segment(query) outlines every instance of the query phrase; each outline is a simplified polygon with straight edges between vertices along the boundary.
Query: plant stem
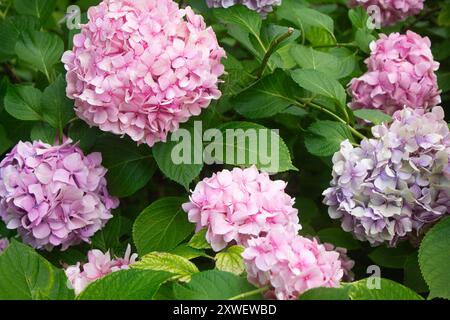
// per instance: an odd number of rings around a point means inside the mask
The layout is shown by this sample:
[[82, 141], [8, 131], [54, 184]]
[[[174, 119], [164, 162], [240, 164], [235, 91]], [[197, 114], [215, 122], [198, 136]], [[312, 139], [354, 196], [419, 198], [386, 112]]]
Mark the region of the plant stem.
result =
[[262, 61], [261, 67], [260, 68], [257, 74], [257, 78], [261, 78], [262, 74], [263, 75], [266, 68], [269, 60], [273, 53], [276, 51], [279, 44], [291, 36], [294, 31], [294, 29], [290, 27], [287, 32], [279, 36], [279, 37], [272, 41]]
[[262, 293], [270, 289], [270, 287], [268, 286], [266, 286], [255, 290], [246, 292], [235, 296], [228, 299], [229, 300], [240, 300], [244, 298], [245, 298]]
[[310, 101], [306, 101], [305, 103], [297, 102], [297, 106], [299, 106], [303, 108], [305, 108], [308, 106], [315, 108], [331, 116], [335, 119], [347, 126], [352, 133], [361, 140], [367, 138], [348, 123], [343, 119], [329, 110], [317, 104]]
[[4, 63], [3, 66], [3, 68], [5, 72], [9, 79], [10, 79], [11, 83], [15, 84], [20, 83], [20, 79], [17, 76], [13, 70], [9, 65], [10, 64]]

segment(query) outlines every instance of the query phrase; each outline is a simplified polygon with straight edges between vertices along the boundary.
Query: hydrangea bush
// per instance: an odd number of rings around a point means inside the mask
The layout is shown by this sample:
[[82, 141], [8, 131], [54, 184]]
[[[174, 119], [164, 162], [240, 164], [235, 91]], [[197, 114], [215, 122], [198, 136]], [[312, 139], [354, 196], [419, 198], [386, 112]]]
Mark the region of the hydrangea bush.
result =
[[[450, 5], [449, 1], [393, 0], [364, 1], [296, 0], [32, 0], [4, 0], [0, 6], [0, 299], [195, 299], [209, 297], [216, 299], [403, 299], [450, 298], [448, 262], [450, 226], [450, 141], [449, 122], [450, 64], [448, 50]], [[372, 286], [374, 279], [380, 284], [375, 295]], [[374, 270], [382, 279], [372, 277]]]

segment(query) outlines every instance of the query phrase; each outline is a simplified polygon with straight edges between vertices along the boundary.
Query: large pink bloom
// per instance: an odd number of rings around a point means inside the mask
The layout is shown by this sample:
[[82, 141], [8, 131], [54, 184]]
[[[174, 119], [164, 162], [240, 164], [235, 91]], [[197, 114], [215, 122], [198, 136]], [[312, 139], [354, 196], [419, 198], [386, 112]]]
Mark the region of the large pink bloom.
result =
[[341, 264], [340, 253], [335, 251], [329, 250], [325, 246], [318, 243], [315, 239], [311, 240], [304, 237], [287, 233], [282, 230], [273, 230], [266, 237], [262, 237], [249, 240], [247, 248], [242, 255], [246, 264], [248, 279], [250, 282], [259, 287], [269, 286], [277, 298], [283, 300], [297, 299], [300, 294], [310, 289], [318, 287], [338, 287], [344, 274]]
[[441, 102], [436, 73], [439, 67], [439, 63], [434, 61], [429, 38], [421, 36], [409, 30], [405, 35], [397, 33], [392, 33], [388, 36], [381, 34], [379, 40], [371, 44], [371, 55], [365, 62], [368, 67], [368, 71], [360, 77], [352, 80], [349, 85], [349, 94], [354, 98], [349, 106], [353, 109], [379, 109], [391, 115], [396, 111], [402, 109], [406, 106], [414, 109], [421, 108], [426, 109], [437, 105]]
[[379, 8], [381, 16], [381, 26], [390, 26], [411, 16], [417, 15], [423, 10], [424, 6], [424, 0], [349, 0], [349, 6], [354, 7], [360, 5], [367, 9], [371, 6], [376, 6]]
[[65, 270], [66, 275], [77, 295], [81, 293], [90, 283], [107, 275], [113, 272], [121, 270], [129, 269], [129, 265], [135, 263], [138, 254], [131, 254], [131, 246], [128, 245], [125, 253], [124, 258], [111, 259], [109, 251], [104, 253], [99, 250], [95, 249], [88, 252], [88, 262], [83, 264], [79, 262], [75, 265], [67, 267]]
[[102, 130], [120, 135], [127, 134], [135, 141], [151, 146], [160, 141], [165, 141], [168, 133], [177, 129], [180, 123], [187, 121], [189, 117], [200, 114], [202, 108], [206, 108], [212, 99], [217, 99], [222, 95], [218, 88], [219, 77], [225, 72], [220, 60], [226, 53], [218, 44], [214, 31], [206, 26], [202, 17], [194, 14], [190, 7], [179, 9], [177, 4], [171, 0], [104, 0], [97, 6], [90, 8], [88, 12], [89, 21], [73, 39], [73, 49], [64, 54], [62, 60], [67, 71], [67, 96], [75, 100], [76, 114], [90, 125], [97, 126]]
[[3, 160], [0, 164], [0, 216], [4, 221], [9, 229], [16, 229], [25, 242], [36, 248], [45, 248], [50, 250], [55, 246], [61, 245], [63, 250], [82, 241], [89, 242], [89, 238], [96, 232], [101, 229], [112, 216], [110, 211], [118, 206], [119, 201], [108, 194], [105, 177], [106, 170], [101, 164], [102, 158], [100, 153], [93, 153], [85, 156], [80, 148], [74, 145], [69, 140], [61, 145], [53, 146], [40, 142], [19, 142]]
[[202, 228], [207, 227], [206, 239], [215, 251], [219, 251], [226, 247], [231, 242], [244, 245], [249, 238], [265, 235], [270, 229], [281, 228], [287, 233], [296, 233], [300, 228], [297, 209], [293, 207], [294, 199], [284, 192], [287, 183], [281, 181], [272, 181], [266, 173], [259, 173], [255, 166], [247, 169], [234, 168], [232, 171], [224, 170], [198, 183], [190, 198], [190, 202], [184, 204], [183, 208], [188, 214], [188, 218], [190, 222], [196, 223], [198, 232]]

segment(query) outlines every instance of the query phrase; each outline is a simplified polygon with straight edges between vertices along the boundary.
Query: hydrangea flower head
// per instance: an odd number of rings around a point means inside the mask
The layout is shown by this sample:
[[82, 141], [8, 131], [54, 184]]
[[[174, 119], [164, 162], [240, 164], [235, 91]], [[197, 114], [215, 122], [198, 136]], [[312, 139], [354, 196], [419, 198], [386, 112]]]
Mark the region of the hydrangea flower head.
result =
[[296, 233], [300, 228], [297, 209], [293, 207], [294, 199], [285, 193], [286, 183], [282, 181], [272, 181], [267, 173], [261, 173], [254, 167], [245, 169], [235, 168], [231, 171], [225, 170], [215, 173], [212, 177], [206, 178], [197, 184], [190, 198], [190, 202], [183, 204], [184, 211], [188, 213], [189, 222], [196, 223], [196, 232], [205, 227], [207, 228], [206, 238], [215, 251], [220, 251], [232, 242], [245, 246], [248, 239], [260, 236], [275, 228], [282, 228], [287, 233]]
[[81, 27], [81, 33], [74, 36], [72, 50], [65, 52], [62, 59], [66, 69], [67, 96], [75, 100], [76, 114], [92, 126], [97, 126], [102, 130], [121, 135], [126, 134], [139, 143], [145, 143], [151, 146], [160, 141], [166, 141], [167, 134], [178, 129], [180, 123], [187, 121], [189, 117], [200, 114], [202, 108], [206, 108], [213, 99], [217, 99], [222, 95], [218, 88], [219, 77], [225, 72], [220, 60], [226, 53], [218, 44], [214, 31], [206, 26], [202, 17], [195, 14], [190, 7], [179, 9], [178, 4], [171, 0], [104, 0], [98, 5], [90, 8], [88, 12], [89, 22]]
[[1, 253], [8, 247], [9, 243], [8, 239], [6, 238], [0, 238], [0, 253]]
[[247, 247], [242, 255], [246, 264], [248, 280], [253, 284], [259, 287], [263, 287], [269, 285], [277, 299], [284, 300], [288, 300], [297, 299], [300, 294], [310, 289], [318, 287], [338, 287], [343, 276], [344, 272], [341, 266], [340, 256], [339, 252], [327, 250], [325, 246], [320, 244], [314, 239], [310, 239], [300, 236], [287, 233], [280, 230], [273, 230], [264, 237], [249, 239]]
[[119, 201], [108, 194], [105, 176], [106, 170], [101, 164], [102, 158], [100, 153], [92, 153], [85, 156], [81, 149], [68, 140], [60, 145], [54, 146], [38, 141], [32, 142], [19, 142], [3, 160], [0, 164], [0, 216], [6, 224], [8, 229], [17, 229], [24, 242], [36, 248], [42, 248], [51, 249], [56, 246], [61, 246], [63, 250], [82, 241], [89, 242], [90, 237], [104, 226], [111, 217], [111, 209], [117, 208]]
[[342, 142], [340, 151], [336, 152], [333, 158], [333, 178], [330, 188], [324, 192], [325, 202], [329, 207], [329, 215], [335, 219], [340, 219], [344, 230], [351, 232], [360, 240], [366, 240], [375, 245], [385, 242], [394, 246], [397, 241], [410, 235], [415, 236], [420, 235], [424, 229], [449, 214], [450, 202], [450, 136], [448, 126], [444, 119], [444, 110], [440, 107], [434, 107], [430, 113], [420, 109], [407, 108], [394, 114], [393, 123], [375, 126], [372, 130], [374, 138], [362, 140], [360, 147], [354, 147], [347, 141]]
[[349, 93], [353, 99], [349, 106], [353, 109], [378, 109], [390, 115], [404, 107], [428, 109], [441, 103], [440, 93], [435, 72], [439, 69], [439, 63], [434, 61], [431, 49], [431, 42], [427, 37], [423, 37], [409, 30], [406, 34], [392, 33], [387, 36], [382, 34], [379, 40], [371, 43], [371, 55], [365, 62], [368, 67], [368, 71], [360, 77], [352, 79], [349, 85]]
[[281, 5], [282, 0], [206, 0], [207, 4], [210, 8], [228, 8], [234, 5], [239, 4], [243, 4], [248, 8], [257, 12], [264, 16], [273, 11], [273, 7]]
[[363, 6], [366, 10], [375, 5], [379, 10], [381, 21], [380, 20], [381, 25], [385, 27], [393, 25], [398, 22], [402, 21], [411, 16], [414, 16], [418, 14], [423, 10], [424, 6], [424, 0], [349, 0], [349, 7]]
[[128, 244], [124, 257], [112, 259], [109, 251], [105, 253], [101, 252], [100, 250], [94, 249], [88, 252], [88, 262], [83, 264], [79, 262], [75, 265], [67, 267], [65, 270], [66, 275], [71, 284], [71, 285], [74, 290], [76, 295], [80, 294], [90, 283], [111, 273], [116, 271], [129, 269], [129, 265], [135, 263], [138, 254], [131, 254], [131, 246]]

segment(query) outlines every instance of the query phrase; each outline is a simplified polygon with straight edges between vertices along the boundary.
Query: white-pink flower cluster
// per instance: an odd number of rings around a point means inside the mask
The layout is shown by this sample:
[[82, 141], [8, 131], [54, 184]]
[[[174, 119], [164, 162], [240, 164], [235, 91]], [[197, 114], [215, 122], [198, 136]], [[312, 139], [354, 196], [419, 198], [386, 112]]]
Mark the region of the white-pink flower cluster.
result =
[[245, 245], [248, 239], [264, 235], [269, 231], [275, 228], [282, 228], [286, 233], [295, 234], [301, 228], [298, 217], [298, 210], [293, 207], [294, 199], [285, 193], [286, 183], [282, 181], [272, 181], [267, 173], [259, 173], [255, 166], [247, 169], [234, 168], [232, 171], [226, 170], [216, 173], [211, 177], [199, 182], [190, 196], [190, 202], [184, 204], [183, 208], [188, 214], [188, 218], [190, 222], [196, 223], [198, 231], [203, 228], [207, 228], [206, 238], [215, 251], [220, 251], [230, 243]]
[[363, 6], [364, 8], [369, 10], [369, 14], [375, 19], [380, 19], [379, 23], [385, 27], [393, 25], [397, 22], [402, 21], [411, 16], [414, 16], [418, 14], [423, 10], [424, 6], [424, 0], [349, 0], [349, 7]]
[[348, 91], [352, 98], [350, 105], [351, 109], [378, 109], [390, 115], [406, 106], [415, 109], [426, 109], [438, 105], [441, 101], [436, 72], [439, 68], [439, 63], [434, 60], [431, 50], [431, 43], [429, 39], [408, 30], [406, 34], [392, 33], [388, 35], [381, 34], [379, 40], [372, 42], [370, 46], [371, 54], [365, 61], [368, 71], [359, 78], [355, 78], [350, 82]]
[[269, 285], [274, 291], [276, 298], [283, 300], [297, 299], [300, 294], [310, 289], [318, 287], [339, 287], [342, 278], [344, 274], [341, 264], [340, 256], [339, 252], [327, 250], [325, 246], [318, 243], [315, 239], [311, 240], [307, 238], [299, 236], [293, 236], [281, 230], [270, 231], [267, 236], [249, 240], [248, 245], [242, 255], [246, 264], [248, 279], [250, 282], [259, 287], [263, 287]]
[[65, 270], [66, 275], [71, 284], [71, 285], [74, 290], [76, 295], [80, 294], [89, 284], [113, 272], [129, 269], [129, 265], [135, 263], [138, 254], [131, 254], [131, 246], [128, 244], [124, 257], [120, 258], [111, 259], [111, 256], [109, 252], [104, 253], [99, 250], [95, 249], [88, 252], [88, 262], [83, 264], [79, 262], [75, 265], [67, 267]]
[[211, 27], [206, 27], [203, 17], [195, 14], [190, 7], [179, 9], [178, 4], [171, 0], [104, 0], [98, 5], [90, 8], [88, 12], [89, 22], [81, 27], [81, 32], [73, 37], [73, 50], [65, 52], [62, 59], [67, 71], [67, 96], [75, 100], [76, 114], [92, 126], [98, 126], [101, 130], [131, 137], [134, 141], [152, 146], [159, 141], [166, 141], [167, 134], [178, 129], [180, 123], [187, 121], [189, 117], [201, 114], [201, 108], [206, 108], [213, 99], [217, 99], [222, 95], [218, 88], [219, 77], [225, 72], [221, 60], [225, 55], [225, 51], [219, 46], [214, 32]]
[[265, 173], [260, 173], [254, 166], [247, 169], [234, 168], [232, 171], [224, 170], [198, 183], [190, 198], [190, 202], [184, 204], [183, 208], [188, 214], [188, 219], [197, 225], [196, 231], [207, 227], [206, 239], [215, 251], [221, 250], [230, 244], [239, 244], [246, 248], [243, 254], [247, 268], [248, 280], [259, 287], [269, 286], [268, 295], [274, 294], [278, 299], [294, 299], [306, 290], [320, 286], [331, 287], [339, 286], [340, 280], [351, 280], [352, 276], [351, 269], [354, 264], [348, 257], [345, 249], [326, 244], [322, 245], [316, 240], [299, 236], [298, 232], [301, 228], [298, 217], [298, 210], [294, 208], [294, 199], [285, 193], [286, 183], [282, 181], [274, 181]]

